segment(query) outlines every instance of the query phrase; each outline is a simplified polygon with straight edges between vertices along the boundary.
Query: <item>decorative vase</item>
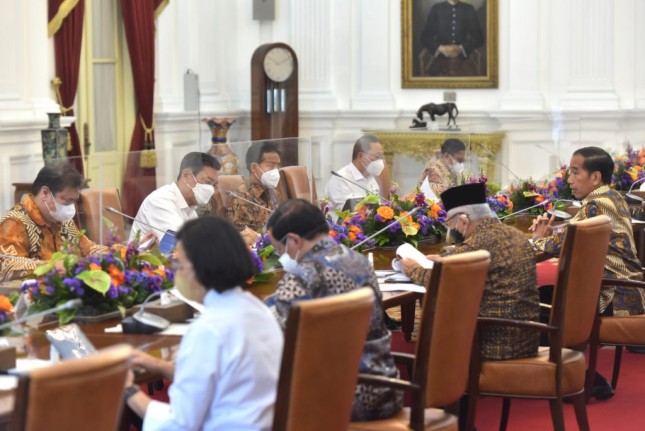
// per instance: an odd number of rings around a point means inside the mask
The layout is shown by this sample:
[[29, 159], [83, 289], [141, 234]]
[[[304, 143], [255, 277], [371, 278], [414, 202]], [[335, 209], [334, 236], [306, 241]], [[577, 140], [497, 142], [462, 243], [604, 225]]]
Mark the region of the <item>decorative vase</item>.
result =
[[41, 131], [44, 164], [48, 165], [57, 160], [67, 160], [67, 153], [69, 137], [68, 130], [60, 127], [60, 113], [48, 113], [49, 121], [48, 128]]
[[239, 173], [237, 156], [227, 144], [227, 134], [230, 128], [237, 120], [233, 118], [221, 118], [213, 117], [209, 119], [205, 117], [202, 121], [206, 123], [211, 131], [212, 136], [211, 141], [213, 146], [206, 152], [218, 160], [221, 165], [221, 174], [228, 175], [238, 175]]

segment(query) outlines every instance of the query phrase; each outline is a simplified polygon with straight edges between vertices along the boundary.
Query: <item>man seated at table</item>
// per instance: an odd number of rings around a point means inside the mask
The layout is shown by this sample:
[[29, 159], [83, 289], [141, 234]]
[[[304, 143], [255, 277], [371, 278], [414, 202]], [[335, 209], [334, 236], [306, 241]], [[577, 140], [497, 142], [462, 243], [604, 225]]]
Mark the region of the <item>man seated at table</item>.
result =
[[[614, 161], [607, 152], [597, 147], [583, 147], [574, 152], [570, 162], [568, 181], [575, 198], [582, 201], [582, 206], [576, 215], [571, 218], [572, 223], [599, 215], [606, 215], [612, 219], [612, 226], [604, 271], [604, 278], [642, 280], [642, 269], [637, 257], [631, 222], [631, 215], [627, 204], [620, 193], [610, 188], [611, 179], [614, 169]], [[645, 303], [643, 291], [637, 288], [603, 286], [600, 294], [599, 309], [605, 315], [623, 316], [636, 315], [645, 313]], [[566, 228], [555, 232], [551, 225], [556, 215], [550, 218], [546, 215], [537, 217], [530, 229], [533, 233], [535, 247], [550, 254], [559, 255], [566, 233]], [[601, 376], [597, 374], [592, 395], [599, 399], [607, 399], [613, 395], [613, 390], [607, 381]]]
[[107, 248], [93, 242], [80, 233], [73, 221], [75, 214], [75, 204], [79, 198], [83, 177], [70, 163], [60, 162], [47, 165], [40, 170], [32, 186], [32, 193], [27, 196], [3, 217], [0, 223], [0, 253], [18, 257], [14, 259], [5, 257], [1, 260], [0, 279], [7, 280], [25, 277], [41, 263], [51, 258], [65, 243], [69, 242], [78, 248], [78, 253], [83, 256], [106, 251]]
[[177, 231], [186, 221], [198, 218], [196, 207], [201, 204], [205, 205], [209, 203], [217, 185], [220, 166], [219, 162], [211, 155], [199, 152], [190, 152], [181, 161], [177, 180], [159, 188], [146, 197], [140, 207], [135, 218], [139, 220], [133, 223], [130, 235], [130, 242], [134, 239], [136, 232], [140, 232], [142, 236], [150, 232], [161, 240], [166, 230]]
[[233, 222], [241, 231], [247, 227], [256, 232], [262, 231], [273, 210], [278, 206], [277, 188], [280, 178], [279, 169], [281, 165], [281, 152], [276, 143], [270, 141], [254, 142], [246, 153], [246, 165], [250, 175], [235, 193], [244, 199], [232, 197]]
[[[282, 253], [280, 261], [286, 273], [277, 285], [275, 294], [265, 301], [276, 317], [280, 325], [284, 330], [291, 305], [298, 301], [341, 294], [364, 287], [370, 287], [374, 292], [376, 298], [360, 366], [360, 372], [388, 377], [398, 377], [398, 372], [390, 352], [391, 336], [383, 321], [384, 312], [381, 303], [382, 297], [374, 271], [365, 256], [336, 243], [329, 235], [329, 228], [322, 212], [314, 205], [302, 199], [293, 199], [282, 203], [270, 217], [267, 227], [272, 244]], [[374, 420], [393, 416], [402, 406], [401, 394], [391, 389], [359, 384], [356, 388], [352, 412], [352, 421]]]
[[351, 163], [338, 170], [338, 174], [348, 180], [332, 175], [326, 186], [325, 195], [329, 197], [328, 207], [330, 214], [342, 210], [347, 200], [364, 198], [367, 194], [367, 190], [377, 195], [381, 192], [376, 179], [384, 170], [384, 153], [383, 148], [376, 136], [367, 133], [356, 141], [353, 148]]
[[419, 187], [427, 177], [431, 189], [434, 194], [438, 196], [449, 188], [457, 184], [460, 176], [464, 170], [465, 150], [465, 145], [461, 140], [452, 138], [446, 140], [441, 147], [441, 154], [439, 158], [427, 164], [419, 179], [418, 183]]
[[[486, 186], [482, 183], [473, 183], [450, 188], [440, 195], [447, 214], [445, 223], [455, 241], [456, 247], [452, 253], [463, 253], [478, 250], [487, 250], [491, 256], [491, 262], [480, 307], [480, 316], [538, 321], [539, 317], [539, 302], [535, 259], [534, 252], [524, 233], [510, 226], [501, 223], [486, 202]], [[490, 326], [482, 329], [481, 338], [481, 351], [483, 359], [497, 360], [537, 356], [540, 335], [536, 331], [520, 328]], [[432, 271], [424, 269], [410, 259], [404, 259], [402, 263], [403, 271], [417, 284], [427, 285]], [[434, 259], [441, 259], [435, 256], [428, 256]]]

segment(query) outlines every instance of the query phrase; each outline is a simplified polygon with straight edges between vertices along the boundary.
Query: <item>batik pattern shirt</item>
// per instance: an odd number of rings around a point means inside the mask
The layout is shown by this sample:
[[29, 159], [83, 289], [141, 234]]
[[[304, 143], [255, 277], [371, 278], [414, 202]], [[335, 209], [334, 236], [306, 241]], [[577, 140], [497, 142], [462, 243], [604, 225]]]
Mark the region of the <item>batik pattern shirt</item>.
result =
[[79, 235], [79, 231], [73, 221], [62, 223], [47, 224], [35, 203], [32, 196], [28, 195], [23, 201], [10, 210], [0, 222], [0, 253], [32, 259], [32, 262], [14, 259], [2, 259], [0, 269], [0, 279], [4, 281], [23, 277], [31, 272], [42, 261], [47, 260], [67, 242], [77, 246], [82, 256], [108, 251], [108, 249], [91, 241], [84, 235]]
[[[490, 253], [491, 261], [480, 306], [480, 316], [524, 320], [539, 321], [539, 298], [537, 286], [537, 277], [534, 252], [529, 242], [522, 232], [510, 226], [500, 223], [496, 218], [488, 218], [481, 221], [461, 246], [455, 248], [453, 255], [478, 250], [485, 250]], [[498, 326], [487, 326], [481, 329], [481, 350], [483, 359], [497, 360], [536, 356], [539, 342], [539, 334], [535, 331], [527, 329]], [[413, 270], [410, 276], [415, 283], [427, 285], [432, 272], [419, 267]]]
[[259, 205], [260, 207], [256, 206], [237, 198], [233, 197], [232, 207], [233, 215], [232, 222], [240, 229], [248, 227], [258, 232], [263, 230], [272, 212], [259, 208], [263, 207], [274, 210], [277, 205], [276, 194], [276, 190], [269, 190], [251, 179], [246, 179], [244, 184], [240, 186], [237, 193], [246, 199]]
[[[365, 256], [350, 250], [346, 246], [336, 244], [332, 238], [325, 238], [317, 243], [303, 258], [298, 266], [297, 275], [288, 273], [278, 282], [275, 294], [268, 298], [266, 302], [284, 330], [291, 305], [298, 301], [337, 295], [365, 287], [372, 288], [376, 298], [370, 322], [369, 330], [360, 362], [359, 372], [369, 374], [390, 377], [398, 377], [398, 371], [390, 353], [391, 335], [384, 325], [383, 318], [384, 314], [381, 303], [382, 297], [375, 274]], [[352, 420], [356, 421], [381, 419], [393, 416], [402, 406], [402, 393], [387, 388], [358, 384], [355, 391], [352, 413]]]
[[428, 164], [422, 173], [418, 183], [418, 187], [422, 184], [426, 177], [428, 178], [429, 184], [433, 192], [438, 196], [452, 186], [456, 185], [457, 179], [455, 175], [451, 172], [449, 167], [441, 158]]
[[[609, 241], [606, 261], [604, 269], [604, 277], [609, 278], [635, 280], [642, 280], [642, 272], [640, 263], [637, 257], [631, 222], [631, 214], [627, 204], [619, 192], [611, 189], [607, 185], [603, 185], [592, 192], [582, 200], [582, 206], [576, 215], [571, 218], [570, 224], [600, 215], [607, 215], [612, 221], [612, 229]], [[611, 302], [614, 316], [625, 316], [645, 313], [645, 301], [642, 289], [616, 286], [604, 286], [600, 295], [599, 311], [604, 312]], [[557, 231], [551, 236], [534, 240], [535, 247], [550, 254], [559, 255], [566, 235], [566, 227], [562, 230]]]

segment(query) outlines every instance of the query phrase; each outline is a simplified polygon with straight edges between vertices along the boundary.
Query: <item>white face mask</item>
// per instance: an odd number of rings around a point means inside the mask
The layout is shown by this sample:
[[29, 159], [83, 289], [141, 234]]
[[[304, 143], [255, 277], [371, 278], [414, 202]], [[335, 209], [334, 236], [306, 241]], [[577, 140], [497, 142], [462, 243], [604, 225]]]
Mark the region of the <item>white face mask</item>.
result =
[[53, 212], [50, 208], [49, 205], [45, 202], [49, 211], [51, 216], [57, 221], [63, 223], [67, 222], [73, 219], [75, 215], [75, 204], [64, 205], [57, 202], [52, 193], [52, 198], [54, 198], [55, 209]]
[[297, 259], [299, 255], [299, 250], [297, 251], [295, 259], [290, 257], [288, 253], [288, 238], [285, 244], [285, 252], [279, 257], [279, 261], [286, 273], [290, 273], [296, 275], [300, 274], [298, 261]]
[[214, 186], [207, 184], [199, 183], [193, 174], [193, 180], [194, 178], [196, 183], [195, 187], [191, 187], [188, 185], [191, 189], [194, 195], [196, 202], [203, 205], [207, 204], [210, 200], [214, 193]]
[[464, 171], [464, 163], [457, 162], [453, 157], [449, 155], [451, 159], [453, 162], [450, 167], [450, 169], [454, 174], [458, 176], [459, 175]]
[[269, 189], [275, 189], [278, 184], [280, 179], [280, 175], [278, 169], [269, 170], [263, 173], [260, 179], [262, 185]]
[[367, 165], [366, 170], [368, 174], [375, 177], [380, 175], [384, 168], [385, 167], [383, 159], [378, 159], [371, 162]]

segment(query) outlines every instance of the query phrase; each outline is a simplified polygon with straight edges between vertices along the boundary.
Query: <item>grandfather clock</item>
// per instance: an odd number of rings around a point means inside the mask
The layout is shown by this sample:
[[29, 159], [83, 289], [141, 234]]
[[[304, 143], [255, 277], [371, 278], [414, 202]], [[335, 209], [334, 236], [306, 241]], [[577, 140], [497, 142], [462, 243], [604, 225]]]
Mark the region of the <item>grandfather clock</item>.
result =
[[[255, 50], [251, 62], [251, 134], [252, 140], [291, 138], [298, 138], [298, 64], [296, 54], [291, 47], [283, 43], [271, 43], [262, 45]], [[298, 164], [298, 156], [297, 139], [281, 141], [281, 148], [283, 152], [282, 163], [285, 166]]]

